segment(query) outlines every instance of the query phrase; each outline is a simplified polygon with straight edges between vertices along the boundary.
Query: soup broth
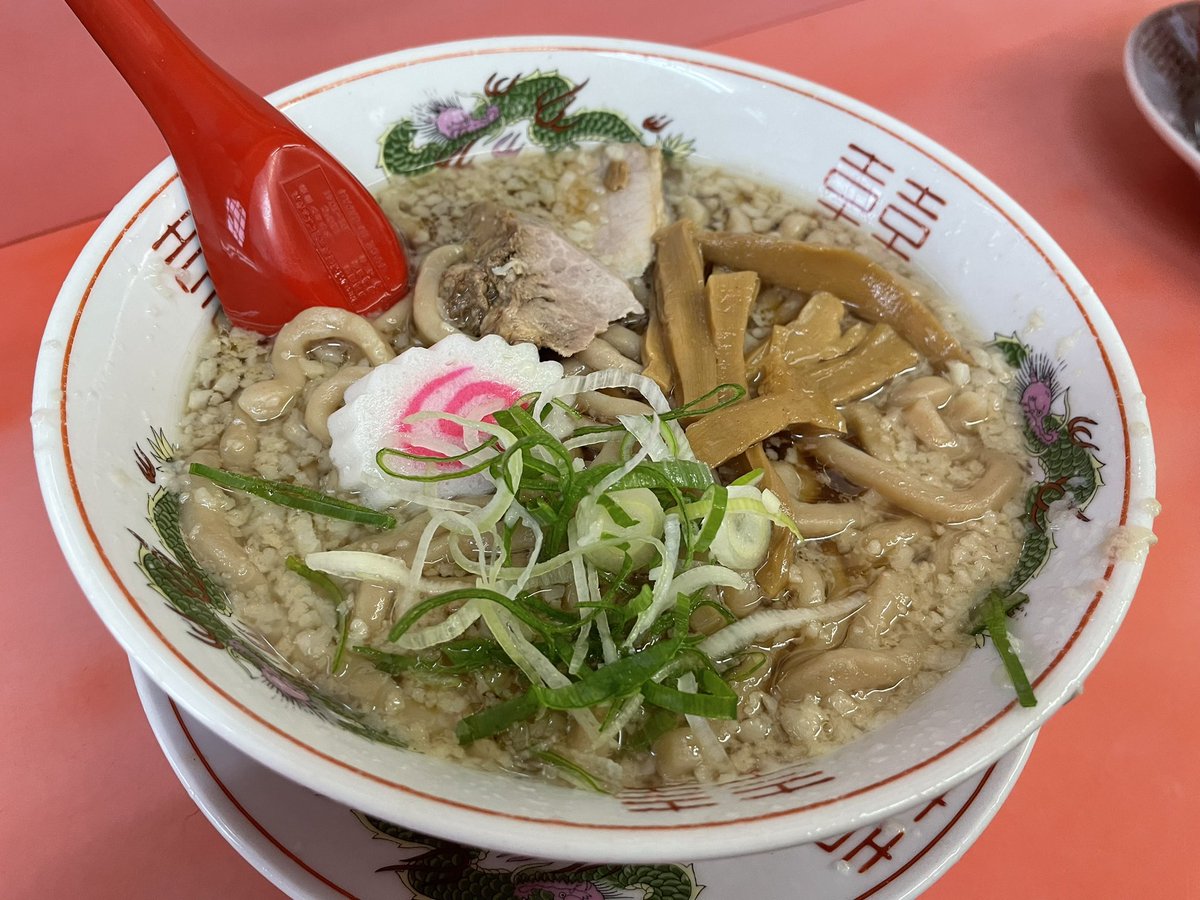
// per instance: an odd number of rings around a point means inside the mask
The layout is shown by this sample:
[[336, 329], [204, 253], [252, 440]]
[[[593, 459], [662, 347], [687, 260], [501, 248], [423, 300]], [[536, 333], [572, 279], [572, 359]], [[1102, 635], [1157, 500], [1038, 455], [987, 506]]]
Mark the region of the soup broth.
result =
[[[452, 646], [494, 657], [477, 665], [436, 649], [399, 648], [390, 638], [405, 613], [439, 592], [470, 590], [482, 582], [461, 564], [503, 555], [510, 570], [535, 558], [539, 540], [517, 515], [505, 542], [429, 527], [438, 507], [406, 500], [369, 502], [373, 488], [346, 488], [344, 470], [330, 455], [330, 419], [353, 384], [410, 348], [429, 343], [407, 300], [371, 322], [329, 318], [297, 338], [284, 375], [273, 343], [219, 321], [202, 348], [182, 417], [175, 489], [180, 493], [182, 530], [193, 554], [230, 592], [237, 616], [305, 676], [414, 749], [478, 766], [599, 784], [610, 789], [690, 780], [715, 781], [830, 752], [898, 713], [962, 660], [975, 644], [968, 619], [980, 599], [1009, 580], [1024, 535], [1020, 491], [1028, 461], [1009, 367], [930, 291], [919, 293], [954, 345], [946, 354], [833, 292], [796, 290], [759, 273], [734, 341], [747, 395], [714, 412], [680, 419], [721, 487], [686, 495], [698, 538], [719, 497], [756, 534], [770, 534], [770, 554], [746, 567], [716, 565], [709, 547], [679, 565], [676, 580], [692, 565], [736, 571], [741, 583], [697, 582], [686, 635], [674, 633], [666, 615], [637, 633], [618, 606], [653, 601], [670, 542], [661, 526], [647, 542], [648, 562], [635, 565], [628, 541], [605, 566], [598, 551], [588, 556], [582, 583], [567, 571], [528, 581], [529, 608], [550, 622], [589, 617], [587, 637], [509, 623], [502, 645], [523, 639], [549, 660], [558, 634], [578, 651], [561, 653], [562, 678], [574, 683], [662, 640], [690, 649], [654, 676], [582, 708], [551, 701], [489, 733], [463, 735], [463, 720], [530, 692], [547, 702], [558, 682], [532, 664], [540, 684], [489, 645], [489, 611], [451, 639]], [[378, 200], [407, 240], [415, 268], [435, 263], [441, 247], [470, 245], [484, 204], [522, 216], [514, 227], [546, 227], [589, 254], [602, 255], [613, 227], [611, 196], [636, 189], [638, 163], [619, 147], [532, 154], [434, 172], [382, 188]], [[744, 175], [678, 159], [662, 168], [662, 218], [702, 248], [708, 268], [725, 275], [713, 256], [761, 251], [752, 236], [855, 251], [906, 286], [913, 283], [867, 236], [819, 217], [809, 205]], [[571, 375], [603, 369], [649, 374], [646, 307], [668, 350], [679, 312], [654, 322], [665, 288], [664, 232], [658, 230], [650, 269], [622, 249], [607, 257], [637, 305], [581, 352], [539, 352]], [[836, 363], [855, 354], [891, 359], [895, 374], [818, 396], [816, 413], [741, 445], [720, 416], [745, 426], [740, 404], [764, 401], [761, 422], [774, 422], [767, 398], [795, 370], [821, 386], [846, 383]], [[387, 511], [397, 525], [384, 529], [275, 504], [187, 472], [191, 463], [290, 484]], [[287, 561], [342, 549], [388, 557], [417, 571], [410, 579], [333, 574], [341, 606]], [[646, 400], [635, 391], [591, 390], [559, 405], [567, 435], [611, 424]], [[672, 709], [681, 694], [723, 695], [737, 696], [732, 719]], [[451, 261], [434, 287], [464, 298], [458, 324], [497, 316], [466, 309], [472, 287]], [[609, 510], [601, 543], [629, 522], [681, 514], [658, 491], [654, 515]], [[408, 631], [448, 629], [467, 599], [432, 608]], [[638, 446], [628, 438], [621, 447], [572, 446], [579, 469]], [[496, 496], [487, 489], [458, 495], [452, 502], [483, 508]], [[579, 587], [590, 579], [609, 603], [580, 606]], [[686, 373], [674, 372], [673, 403], [691, 402]], [[381, 665], [379, 653], [419, 660], [403, 669]], [[744, 493], [735, 484], [749, 469], [762, 477]], [[702, 665], [678, 661], [707, 650], [713, 658]], [[778, 388], [792, 402], [808, 387]]]

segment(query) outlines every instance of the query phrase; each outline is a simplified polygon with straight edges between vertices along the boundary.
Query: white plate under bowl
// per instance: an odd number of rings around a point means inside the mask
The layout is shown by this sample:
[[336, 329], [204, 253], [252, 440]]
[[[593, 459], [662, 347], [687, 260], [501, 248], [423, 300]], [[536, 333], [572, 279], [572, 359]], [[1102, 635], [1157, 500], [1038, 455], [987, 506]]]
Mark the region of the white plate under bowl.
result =
[[[981, 337], [1004, 336], [1034, 391], [1026, 404], [1042, 441], [1032, 474], [1046, 490], [1049, 556], [1026, 589], [1032, 600], [1011, 624], [1040, 704], [1021, 709], [991, 647], [977, 650], [899, 717], [821, 759], [723, 783], [596, 795], [516, 776], [476, 771], [367, 739], [363, 728], [313, 685], [301, 683], [226, 617], [193, 596], [183, 614], [148, 586], [147, 567], [167, 565], [172, 545], [161, 536], [170, 516], [147, 522], [147, 499], [162, 496], [157, 472], [180, 415], [192, 348], [213, 313], [182, 190], [170, 161], [157, 168], [115, 208], [80, 255], [50, 315], [35, 382], [33, 438], [46, 507], [71, 568], [104, 623], [151, 678], [216, 734], [278, 773], [353, 807], [456, 841], [534, 855], [553, 845], [563, 857], [646, 863], [760, 852], [851, 831], [941, 794], [1020, 744], [1075, 692], [1112, 638], [1133, 596], [1145, 555], [1134, 551], [1153, 520], [1154, 460], [1146, 408], [1131, 362], [1104, 308], [1070, 260], [1027, 214], [965, 162], [888, 116], [818, 85], [761, 66], [683, 48], [597, 38], [521, 37], [413, 49], [344, 67], [285, 89], [271, 98], [365, 181], [379, 181], [380, 138], [398, 123], [427, 122], [431, 103], [487, 106], [476, 119], [505, 127], [475, 149], [505, 153], [534, 139], [527, 93], [539, 78], [572, 103], [569, 117], [549, 119], [554, 128], [598, 121], [649, 143], [660, 141], [809, 196], [822, 217], [854, 218], [897, 263], [907, 259], [959, 303]], [[1063, 459], [1103, 480], [1083, 510], [1060, 499]], [[496, 112], [510, 96], [525, 97], [509, 121]]]
[[[489, 893], [478, 892], [479, 900], [518, 897], [517, 886], [554, 883], [566, 869], [577, 897], [596, 896], [624, 900], [642, 896], [640, 890], [622, 891], [597, 868], [474, 850], [415, 835], [407, 836], [372, 827], [364, 815], [282, 778], [222, 740], [176, 704], [131, 661], [133, 678], [150, 724], [170, 764], [191, 797], [226, 840], [266, 878], [293, 897], [315, 900], [350, 897], [362, 900], [442, 900], [456, 895], [451, 890], [486, 872]], [[757, 900], [797, 900], [796, 885], [804, 884], [804, 896], [824, 900], [907, 900], [920, 894], [950, 868], [984, 831], [1015, 785], [1036, 740], [1035, 734], [988, 768], [941, 795], [880, 822], [822, 841], [746, 857], [655, 865], [661, 877], [675, 877], [673, 886], [714, 900], [753, 897]], [[435, 852], [443, 863], [452, 852], [464, 865], [439, 894], [420, 881], [437, 871]], [[607, 888], [610, 893], [585, 893], [586, 886]], [[403, 862], [409, 869], [388, 870]]]

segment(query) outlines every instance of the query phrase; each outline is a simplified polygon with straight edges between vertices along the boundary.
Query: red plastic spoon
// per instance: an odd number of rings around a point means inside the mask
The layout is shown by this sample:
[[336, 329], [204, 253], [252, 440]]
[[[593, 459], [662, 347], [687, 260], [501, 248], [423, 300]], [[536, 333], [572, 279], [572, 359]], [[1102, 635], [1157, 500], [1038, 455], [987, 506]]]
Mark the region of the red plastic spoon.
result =
[[331, 156], [285, 116], [209, 60], [150, 0], [65, 0], [140, 99], [165, 138], [180, 173], [210, 273], [226, 314], [236, 325], [272, 334], [303, 309], [315, 306], [334, 306], [365, 314], [386, 308], [407, 293], [408, 261], [392, 227], [367, 190]]

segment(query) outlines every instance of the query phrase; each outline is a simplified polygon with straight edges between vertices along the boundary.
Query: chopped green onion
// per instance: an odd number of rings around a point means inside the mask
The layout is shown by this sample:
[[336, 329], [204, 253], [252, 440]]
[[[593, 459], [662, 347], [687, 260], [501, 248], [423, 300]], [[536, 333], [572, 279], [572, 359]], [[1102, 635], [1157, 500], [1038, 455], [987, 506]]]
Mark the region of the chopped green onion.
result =
[[628, 745], [631, 749], [639, 751], [647, 750], [663, 735], [677, 726], [680, 720], [679, 715], [661, 707], [653, 707], [647, 711], [647, 715], [641, 726], [628, 740]]
[[[415, 670], [421, 670], [452, 674], [456, 674], [486, 668], [510, 668], [512, 664], [496, 642], [484, 639], [461, 639], [440, 645], [432, 652], [412, 654], [391, 653], [365, 646], [354, 647], [353, 652], [368, 660], [376, 669], [387, 674], [396, 675]], [[441, 661], [443, 655], [449, 662]]]
[[[551, 405], [558, 409], [572, 419], [579, 420], [584, 418], [583, 413], [575, 407], [567, 403], [563, 399], [556, 398], [551, 401]], [[543, 419], [549, 412], [551, 407], [547, 406], [543, 412]]]
[[[495, 436], [491, 436], [488, 440], [458, 454], [450, 455], [421, 454], [394, 448], [382, 448], [377, 455], [377, 462], [380, 454], [385, 454], [391, 456], [396, 456], [413, 461], [435, 463], [455, 462], [464, 460], [484, 450], [497, 447], [499, 439]], [[387, 472], [397, 477], [406, 477], [408, 476]]]
[[732, 682], [747, 680], [763, 669], [768, 663], [768, 655], [761, 651], [749, 651], [740, 655], [734, 665], [726, 671], [724, 676], [727, 681]]
[[697, 715], [705, 718], [736, 719], [737, 715], [738, 698], [736, 693], [717, 677], [725, 689], [719, 693], [692, 693], [652, 682], [645, 683], [642, 687], [642, 692], [647, 702], [675, 713], [686, 715]]
[[385, 530], [396, 527], [396, 519], [391, 515], [330, 496], [302, 486], [237, 474], [214, 468], [198, 463], [191, 463], [188, 473], [205, 478], [223, 487], [253, 495], [285, 507], [301, 510], [337, 519], [369, 525]]
[[563, 624], [573, 627], [577, 627], [581, 624], [577, 616], [569, 612], [556, 607], [539, 597], [529, 594], [520, 594], [523, 603], [536, 613], [559, 624]]
[[992, 590], [981, 602], [971, 609], [966, 628], [968, 634], [979, 635], [987, 630], [984, 613], [990, 603], [997, 601], [1001, 602], [1005, 616], [1010, 614], [1029, 600], [1028, 595], [1019, 591], [1005, 596], [1000, 590]]
[[1011, 644], [1007, 630], [1006, 617], [1003, 604], [1000, 600], [994, 598], [984, 602], [983, 617], [989, 634], [1014, 686], [1019, 701], [1022, 707], [1035, 707], [1037, 703], [1032, 688], [1019, 657]]
[[[423, 674], [454, 675], [486, 668], [501, 669], [527, 684], [525, 692], [463, 718], [456, 731], [461, 744], [496, 735], [545, 709], [565, 710], [595, 740], [638, 726], [639, 732], [619, 739], [650, 742], [685, 716], [694, 730], [706, 730], [705, 719], [736, 717], [738, 695], [699, 648], [737, 650], [755, 631], [711, 597], [713, 586], [743, 586], [744, 576], [724, 565], [692, 564], [696, 553], [712, 555], [734, 516], [769, 524], [782, 518], [774, 498], [743, 486], [753, 503], [718, 482], [712, 469], [695, 459], [678, 420], [698, 417], [741, 400], [747, 392], [737, 385], [723, 385], [672, 411], [656, 385], [641, 376], [622, 374], [615, 381], [564, 378], [561, 392], [526, 396], [485, 423], [441, 413], [420, 413], [409, 420], [443, 419], [490, 437], [453, 457], [383, 448], [375, 457], [382, 470], [413, 482], [439, 482], [480, 473], [495, 485], [495, 495], [482, 509], [414, 501], [437, 509], [411, 563], [386, 558], [406, 587], [428, 593], [433, 583], [417, 579], [437, 529], [472, 539], [470, 551], [451, 542], [450, 555], [475, 578], [475, 586], [425, 596], [406, 609], [387, 635], [399, 653], [361, 646], [353, 651], [380, 670], [400, 678]], [[563, 441], [544, 425], [570, 386], [585, 390], [589, 386], [639, 389], [656, 412], [649, 416], [619, 416], [620, 426], [578, 427]], [[731, 625], [720, 640], [689, 634], [689, 619], [700, 606], [712, 606]], [[569, 780], [599, 786], [599, 780], [568, 758], [538, 753]], [[464, 468], [410, 476], [387, 468], [393, 457], [433, 466], [452, 462]], [[528, 528], [536, 537], [527, 563], [514, 563], [514, 536], [517, 528]], [[550, 585], [567, 587], [551, 602], [533, 592]], [[585, 448], [603, 444], [603, 456], [589, 462]], [[437, 624], [423, 626], [422, 619], [440, 610]], [[733, 667], [731, 678], [750, 668], [749, 663]], [[753, 482], [762, 476], [755, 471], [738, 482]]]
[[715, 482], [712, 470], [702, 463], [685, 460], [669, 460], [665, 461], [642, 463], [620, 480], [614, 489], [623, 489], [633, 487], [665, 487], [669, 486], [682, 490], [702, 492]]
[[310, 582], [333, 603], [336, 615], [338, 638], [334, 656], [330, 664], [330, 673], [337, 674], [342, 668], [344, 655], [348, 639], [350, 618], [342, 608], [345, 600], [344, 592], [328, 575], [310, 568], [297, 556], [289, 555], [286, 560], [287, 568]]
[[693, 614], [698, 609], [702, 607], [706, 607], [713, 610], [725, 621], [726, 625], [730, 625], [736, 622], [737, 618], [725, 604], [719, 601], [708, 598], [700, 597], [692, 609]]
[[630, 557], [638, 570], [645, 570], [655, 562], [666, 515], [655, 493], [647, 488], [632, 488], [585, 496], [576, 507], [571, 541], [575, 547], [583, 548], [583, 556], [596, 570], [618, 571]]
[[639, 521], [631, 516], [626, 510], [611, 494], [606, 493], [596, 497], [596, 502], [609, 516], [616, 525], [622, 528], [632, 528], [638, 525]]
[[608, 793], [594, 776], [585, 769], [568, 759], [551, 751], [541, 750], [534, 753], [537, 758], [555, 767], [566, 780], [577, 786], [583, 787], [598, 793]]
[[754, 468], [735, 479], [730, 483], [729, 487], [746, 486], [755, 486], [763, 479], [765, 472], [760, 468]]
[[714, 482], [707, 490], [701, 502], [707, 500], [708, 506], [700, 532], [693, 544], [694, 553], [702, 553], [707, 551], [721, 526], [727, 509], [729, 493], [725, 486]]
[[463, 718], [456, 726], [456, 737], [461, 745], [467, 745], [477, 740], [492, 736], [506, 730], [517, 722], [531, 717], [539, 711], [540, 705], [532, 690], [518, 696]]
[[602, 603], [613, 603], [616, 598], [622, 594], [634, 569], [634, 560], [626, 553], [622, 566], [613, 579], [608, 582], [601, 597]]
[[[393, 448], [380, 448], [376, 455], [376, 464], [385, 474], [402, 480], [420, 483], [434, 483], [448, 481], [471, 476], [487, 470], [492, 466], [492, 459], [488, 459], [475, 465], [434, 474], [422, 475], [411, 473], [404, 473], [393, 470], [385, 462], [386, 456], [393, 455], [411, 459], [415, 457]], [[453, 459], [446, 457], [437, 459], [444, 462]]]
[[448, 591], [426, 599], [409, 609], [393, 627], [388, 636], [389, 641], [395, 642], [415, 625], [423, 617], [434, 610], [451, 603], [476, 599], [485, 600], [503, 607], [525, 624], [551, 642], [555, 633], [572, 629], [578, 623], [572, 619], [569, 625], [555, 625], [544, 622], [530, 609], [526, 595], [520, 595], [520, 600], [515, 600], [497, 591], [477, 587]]
[[[724, 383], [714, 388], [703, 395], [689, 402], [667, 412], [659, 414], [659, 418], [664, 421], [668, 421], [681, 418], [691, 418], [709, 414], [735, 404], [743, 399], [747, 394], [746, 388], [732, 383]], [[708, 406], [701, 405], [711, 400]]]
[[503, 552], [502, 562], [505, 567], [512, 566], [512, 539], [517, 526], [514, 524], [511, 525], [506, 522], [501, 524], [501, 544]]
[[653, 587], [650, 583], [638, 581], [635, 585], [629, 585], [630, 589], [624, 590], [619, 593], [616, 612], [609, 611], [610, 615], [616, 615], [620, 621], [628, 620], [640, 614], [648, 608], [653, 599]]
[[463, 638], [441, 645], [437, 648], [449, 659], [451, 664], [460, 670], [467, 670], [486, 667], [488, 665], [509, 666], [510, 662], [497, 643], [493, 640], [474, 638]]
[[634, 693], [668, 663], [678, 653], [682, 643], [676, 638], [631, 654], [586, 675], [580, 680], [559, 688], [533, 687], [534, 694], [542, 705], [554, 709], [577, 709], [586, 708]]
[[390, 675], [397, 675], [421, 667], [426, 661], [420, 656], [413, 654], [402, 654], [388, 653], [371, 647], [359, 645], [352, 648], [353, 653], [366, 659], [380, 671]]

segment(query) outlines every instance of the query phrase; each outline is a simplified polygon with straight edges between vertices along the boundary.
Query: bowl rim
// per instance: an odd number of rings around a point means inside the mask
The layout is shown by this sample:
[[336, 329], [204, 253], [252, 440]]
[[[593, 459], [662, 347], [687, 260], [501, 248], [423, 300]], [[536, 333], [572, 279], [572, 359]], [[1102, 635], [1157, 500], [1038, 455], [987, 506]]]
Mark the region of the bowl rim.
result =
[[[35, 454], [39, 479], [52, 526], [74, 575], [106, 627], [159, 685], [216, 733], [270, 768], [352, 805], [458, 841], [537, 855], [551, 846], [561, 858], [653, 863], [683, 854], [696, 858], [735, 856], [818, 839], [887, 816], [935, 794], [986, 766], [1032, 733], [1080, 689], [1126, 613], [1144, 565], [1144, 558], [1110, 565], [1072, 636], [1033, 683], [1040, 687], [1038, 707], [1023, 711], [1014, 700], [967, 736], [909, 769], [839, 796], [781, 811], [708, 823], [607, 825], [537, 817], [457, 803], [366, 772], [294, 737], [226, 694], [168, 642], [136, 603], [99, 545], [75, 482], [67, 436], [67, 374], [79, 320], [101, 270], [138, 217], [178, 176], [169, 157], [149, 172], [111, 211], [85, 246], [66, 279], [48, 321], [35, 377]], [[456, 57], [519, 52], [579, 52], [641, 57], [710, 69], [767, 83], [835, 108], [905, 143], [971, 189], [1033, 247], [1074, 301], [1100, 353], [1115, 392], [1125, 444], [1121, 525], [1148, 524], [1153, 514], [1133, 505], [1133, 498], [1153, 498], [1155, 477], [1153, 445], [1136, 373], [1111, 320], [1080, 272], [1034, 219], [988, 179], [945, 148], [888, 115], [830, 89], [768, 67], [718, 54], [652, 42], [553, 35], [501, 37], [430, 45], [372, 57], [315, 75], [271, 94], [267, 99], [284, 109], [312, 95], [388, 71]], [[36, 412], [52, 407], [59, 419], [39, 440]], [[123, 593], [141, 619], [133, 622], [110, 599]], [[402, 794], [403, 805], [381, 802], [378, 791], [383, 785]], [[835, 820], [810, 814], [835, 804], [844, 812]], [[1109, 598], [1104, 621], [1092, 622], [1102, 598]], [[1070, 651], [1079, 661], [1068, 673], [1059, 666]], [[1131, 406], [1146, 428], [1130, 429]], [[770, 820], [772, 828], [741, 827]]]
[[1160, 108], [1149, 96], [1139, 77], [1137, 69], [1138, 50], [1137, 46], [1143, 34], [1157, 21], [1187, 8], [1199, 8], [1200, 4], [1192, 0], [1185, 1], [1158, 9], [1144, 18], [1132, 29], [1125, 42], [1123, 53], [1123, 67], [1126, 83], [1134, 102], [1153, 129], [1171, 148], [1195, 170], [1200, 174], [1200, 147], [1188, 139], [1167, 117]]

